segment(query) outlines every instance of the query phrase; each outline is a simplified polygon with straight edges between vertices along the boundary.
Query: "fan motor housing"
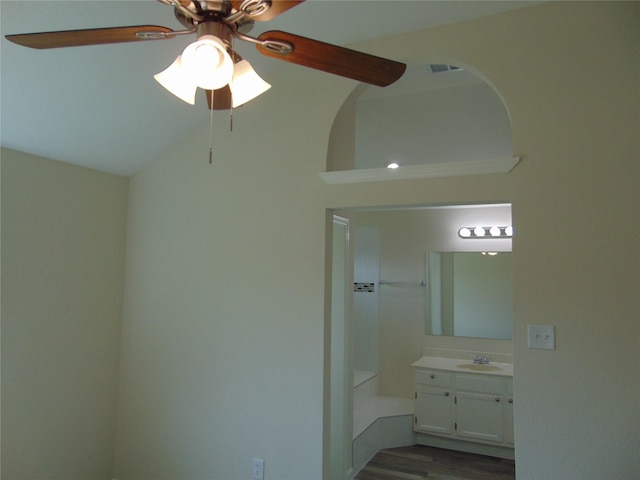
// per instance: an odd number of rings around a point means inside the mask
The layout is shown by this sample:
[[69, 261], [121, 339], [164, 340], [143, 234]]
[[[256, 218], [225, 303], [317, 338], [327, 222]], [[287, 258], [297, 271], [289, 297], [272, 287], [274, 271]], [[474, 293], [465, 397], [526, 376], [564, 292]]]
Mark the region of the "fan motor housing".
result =
[[212, 35], [219, 38], [228, 45], [231, 45], [231, 41], [233, 34], [232, 27], [220, 21], [210, 20], [205, 20], [197, 25], [196, 30], [198, 38], [204, 35]]
[[230, 31], [235, 31], [242, 34], [246, 34], [251, 31], [254, 25], [254, 21], [246, 17], [241, 17], [234, 22], [227, 23], [225, 20], [230, 13], [231, 9], [231, 5], [228, 1], [222, 2], [201, 2], [206, 9], [200, 12], [193, 12], [202, 17], [201, 21], [195, 20], [186, 14], [178, 8], [174, 8], [174, 13], [177, 20], [184, 26], [189, 29], [196, 27], [199, 36], [206, 34], [210, 34], [218, 36], [228, 42], [229, 37], [221, 31], [219, 35], [212, 30], [204, 33], [200, 33], [200, 26], [204, 24], [218, 24], [223, 27], [227, 27]]

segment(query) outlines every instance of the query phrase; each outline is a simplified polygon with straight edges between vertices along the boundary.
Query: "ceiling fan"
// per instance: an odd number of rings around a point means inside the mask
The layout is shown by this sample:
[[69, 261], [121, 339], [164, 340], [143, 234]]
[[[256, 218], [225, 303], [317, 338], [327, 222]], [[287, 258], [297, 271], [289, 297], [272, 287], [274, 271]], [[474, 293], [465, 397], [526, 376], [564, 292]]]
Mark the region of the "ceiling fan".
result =
[[391, 84], [403, 75], [407, 65], [402, 63], [281, 31], [268, 31], [255, 38], [247, 35], [256, 22], [268, 21], [305, 1], [303, 0], [156, 0], [161, 3], [174, 7], [175, 16], [186, 29], [177, 31], [162, 26], [146, 25], [5, 35], [11, 42], [31, 48], [42, 49], [168, 39], [179, 35], [196, 33], [198, 40], [185, 48], [170, 67], [155, 76], [156, 80], [175, 95], [188, 103], [194, 104], [197, 87], [204, 88], [210, 109], [227, 109], [239, 106], [266, 91], [271, 86], [259, 77], [247, 61], [242, 59], [233, 49], [233, 40], [237, 39], [255, 44], [260, 53], [269, 57], [323, 71], [381, 87]]

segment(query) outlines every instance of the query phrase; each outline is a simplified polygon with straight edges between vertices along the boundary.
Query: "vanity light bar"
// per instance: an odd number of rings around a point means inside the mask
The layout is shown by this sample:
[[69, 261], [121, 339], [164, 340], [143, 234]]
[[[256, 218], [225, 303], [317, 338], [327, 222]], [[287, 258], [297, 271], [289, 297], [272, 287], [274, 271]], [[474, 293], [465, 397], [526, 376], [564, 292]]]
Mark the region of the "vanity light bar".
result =
[[463, 227], [459, 229], [458, 234], [461, 238], [468, 239], [495, 238], [511, 238], [513, 235], [513, 226], [497, 226], [483, 227], [477, 226], [479, 227]]

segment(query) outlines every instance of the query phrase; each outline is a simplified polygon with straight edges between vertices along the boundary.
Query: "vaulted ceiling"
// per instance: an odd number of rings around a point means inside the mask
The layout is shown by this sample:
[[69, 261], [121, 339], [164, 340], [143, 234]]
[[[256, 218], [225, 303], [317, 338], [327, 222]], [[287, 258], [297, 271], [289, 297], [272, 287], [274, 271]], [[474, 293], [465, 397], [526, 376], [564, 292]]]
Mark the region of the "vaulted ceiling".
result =
[[[194, 37], [184, 36], [168, 40], [44, 50], [35, 50], [16, 45], [3, 38], [9, 34], [133, 25], [160, 25], [179, 30], [183, 28], [174, 17], [172, 8], [155, 0], [12, 1], [2, 0], [0, 4], [1, 25], [0, 104], [1, 122], [0, 141], [2, 146], [49, 158], [122, 175], [131, 175], [142, 168], [199, 124], [208, 121], [209, 112], [204, 97], [198, 97], [193, 107], [172, 96], [153, 80], [153, 75], [166, 68]], [[520, 8], [539, 2], [505, 1], [309, 0], [268, 22], [259, 22], [250, 33], [254, 37], [267, 30], [282, 30], [346, 47], [355, 42], [422, 29]], [[238, 53], [251, 62], [257, 72], [269, 82], [269, 71], [281, 65], [278, 61], [261, 56], [252, 45], [236, 45]]]

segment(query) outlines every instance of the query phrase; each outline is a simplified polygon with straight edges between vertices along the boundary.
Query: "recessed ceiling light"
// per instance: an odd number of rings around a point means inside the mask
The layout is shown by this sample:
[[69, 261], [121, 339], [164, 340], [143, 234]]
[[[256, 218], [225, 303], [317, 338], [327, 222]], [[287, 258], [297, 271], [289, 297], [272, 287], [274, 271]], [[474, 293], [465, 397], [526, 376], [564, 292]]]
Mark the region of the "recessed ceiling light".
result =
[[399, 164], [394, 162], [387, 164], [387, 168], [392, 169], [397, 169], [399, 166]]

